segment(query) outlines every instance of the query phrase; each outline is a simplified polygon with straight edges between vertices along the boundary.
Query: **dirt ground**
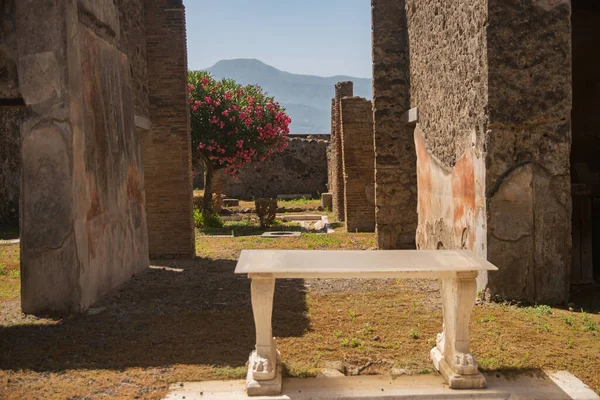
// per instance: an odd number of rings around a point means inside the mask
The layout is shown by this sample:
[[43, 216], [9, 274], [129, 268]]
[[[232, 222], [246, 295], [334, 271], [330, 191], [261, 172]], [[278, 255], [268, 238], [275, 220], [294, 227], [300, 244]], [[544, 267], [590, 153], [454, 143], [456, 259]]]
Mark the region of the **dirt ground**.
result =
[[[0, 276], [0, 399], [73, 399], [130, 398], [159, 399], [165, 395], [169, 384], [181, 381], [244, 378], [248, 355], [254, 344], [254, 329], [247, 278], [233, 274], [240, 250], [253, 248], [370, 249], [374, 247], [374, 234], [337, 234], [331, 235], [304, 235], [299, 238], [264, 239], [255, 236], [223, 238], [197, 236], [198, 258], [192, 261], [154, 261], [152, 267], [111, 292], [86, 314], [61, 320], [38, 318], [21, 314], [18, 296], [18, 280], [9, 272]], [[437, 281], [419, 280], [279, 280], [275, 290], [274, 329], [288, 376], [314, 376], [322, 368], [336, 363], [348, 374], [370, 374], [389, 373], [394, 368], [401, 368], [411, 374], [434, 373], [428, 354], [441, 327], [442, 319]], [[547, 369], [567, 369], [600, 393], [600, 317], [597, 310], [566, 310], [541, 306], [524, 308], [509, 304], [485, 304], [476, 306], [472, 320], [472, 348], [483, 370], [535, 373]], [[10, 272], [18, 263], [18, 246], [0, 246], [0, 263]]]

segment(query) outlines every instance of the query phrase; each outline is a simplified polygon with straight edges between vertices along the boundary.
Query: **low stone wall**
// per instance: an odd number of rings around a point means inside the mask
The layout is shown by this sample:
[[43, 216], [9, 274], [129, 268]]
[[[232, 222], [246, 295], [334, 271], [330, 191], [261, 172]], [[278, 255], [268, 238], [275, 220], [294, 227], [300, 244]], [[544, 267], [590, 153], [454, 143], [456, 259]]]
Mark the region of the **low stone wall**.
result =
[[225, 194], [230, 197], [245, 199], [275, 197], [280, 194], [310, 193], [315, 197], [327, 191], [328, 172], [327, 167], [327, 140], [298, 138], [289, 138], [289, 147], [281, 153], [275, 153], [259, 164], [257, 168], [253, 165], [248, 165], [241, 170], [238, 178], [226, 176], [224, 186]]

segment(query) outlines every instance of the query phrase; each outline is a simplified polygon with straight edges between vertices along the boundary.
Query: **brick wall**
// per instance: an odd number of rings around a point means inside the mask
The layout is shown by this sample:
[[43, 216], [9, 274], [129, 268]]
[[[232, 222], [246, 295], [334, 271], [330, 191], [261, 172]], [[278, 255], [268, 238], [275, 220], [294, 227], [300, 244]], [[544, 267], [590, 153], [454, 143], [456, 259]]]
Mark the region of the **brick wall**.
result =
[[333, 166], [335, 154], [335, 150], [333, 145], [335, 136], [335, 121], [334, 117], [335, 113], [335, 98], [331, 100], [331, 121], [330, 136], [329, 140], [330, 142], [327, 148], [327, 160], [328, 180], [327, 184], [328, 192], [332, 192], [333, 179], [332, 174], [334, 170], [334, 166]]
[[345, 216], [346, 227], [348, 231], [373, 232], [375, 227], [374, 181], [375, 177], [373, 129], [373, 114], [371, 101], [358, 97], [346, 97], [341, 100], [341, 132], [343, 155], [344, 194]]
[[145, 0], [146, 13], [147, 55], [147, 67], [149, 98], [149, 106], [152, 128], [143, 140], [146, 202], [150, 254], [152, 258], [171, 257], [191, 258], [195, 256], [195, 244], [192, 211], [191, 137], [189, 131], [189, 107], [187, 95], [187, 68], [185, 14], [182, 0]]
[[417, 219], [416, 207], [417, 203], [416, 156], [413, 132], [402, 120], [403, 113], [409, 109], [409, 80], [407, 30], [404, 0], [372, 0], [373, 90], [376, 184], [376, 228], [378, 248], [383, 249], [393, 249], [414, 248]]
[[330, 174], [332, 179], [330, 191], [333, 196], [333, 212], [338, 220], [343, 221], [345, 216], [344, 213], [344, 189], [343, 162], [341, 132], [341, 122], [340, 118], [341, 106], [341, 99], [345, 97], [353, 97], [353, 82], [340, 82], [335, 85], [335, 103], [332, 118], [335, 129], [332, 136], [330, 144], [332, 151], [332, 161], [331, 163], [332, 169]]

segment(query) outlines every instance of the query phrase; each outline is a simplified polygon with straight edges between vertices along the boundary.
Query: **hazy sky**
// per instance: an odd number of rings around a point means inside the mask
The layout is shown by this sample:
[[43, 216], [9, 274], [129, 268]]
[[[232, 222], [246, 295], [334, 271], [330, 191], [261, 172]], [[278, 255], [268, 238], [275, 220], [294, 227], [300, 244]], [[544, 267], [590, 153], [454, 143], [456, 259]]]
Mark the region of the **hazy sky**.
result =
[[186, 7], [189, 69], [206, 69], [222, 59], [245, 58], [256, 58], [279, 69], [289, 72], [324, 76], [347, 75], [358, 77], [371, 77], [371, 43], [370, 0], [183, 0]]

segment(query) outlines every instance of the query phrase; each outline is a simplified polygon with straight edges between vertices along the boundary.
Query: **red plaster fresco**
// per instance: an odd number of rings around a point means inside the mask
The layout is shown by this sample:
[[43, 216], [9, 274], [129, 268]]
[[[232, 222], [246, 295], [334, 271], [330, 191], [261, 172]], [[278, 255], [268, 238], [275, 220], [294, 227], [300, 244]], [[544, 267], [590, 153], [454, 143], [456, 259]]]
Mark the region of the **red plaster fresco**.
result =
[[[462, 231], [465, 227], [469, 227], [473, 221], [469, 220], [475, 215], [475, 183], [474, 160], [473, 153], [470, 149], [457, 162], [452, 172], [452, 191], [454, 215], [454, 229], [457, 236], [462, 235]], [[474, 230], [471, 229], [469, 242], [473, 243], [474, 237]]]
[[431, 168], [430, 170], [431, 158], [426, 149], [426, 146], [421, 136], [415, 131], [415, 144], [417, 155], [417, 175], [418, 199], [418, 209], [419, 219], [424, 220], [429, 220], [431, 212], [431, 207], [430, 200], [432, 191]]

